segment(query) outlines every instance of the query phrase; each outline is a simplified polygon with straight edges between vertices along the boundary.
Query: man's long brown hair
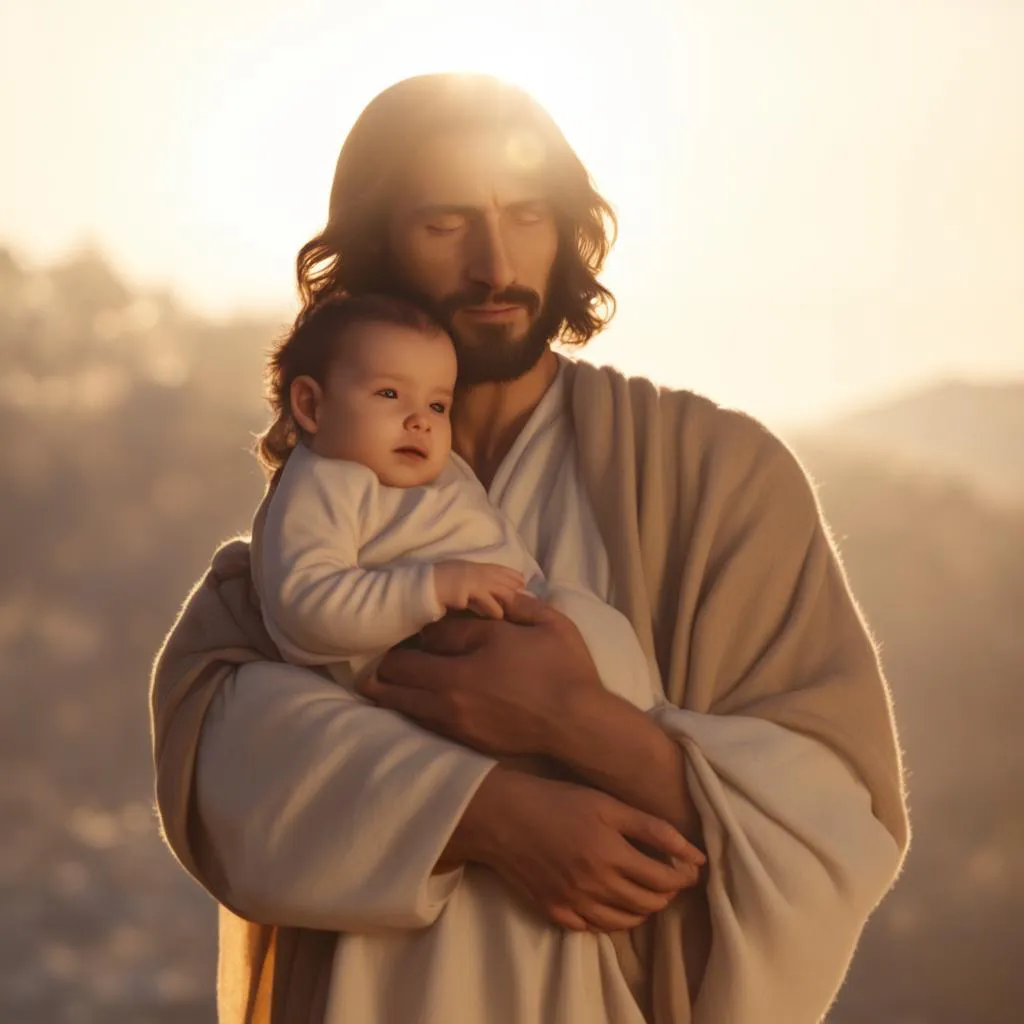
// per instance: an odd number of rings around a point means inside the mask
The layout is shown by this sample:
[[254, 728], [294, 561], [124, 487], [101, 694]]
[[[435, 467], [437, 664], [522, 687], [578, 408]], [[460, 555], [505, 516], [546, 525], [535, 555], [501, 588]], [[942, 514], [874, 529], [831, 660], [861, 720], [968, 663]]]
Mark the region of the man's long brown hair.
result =
[[394, 279], [388, 252], [389, 220], [400, 175], [422, 142], [443, 131], [505, 129], [537, 155], [558, 226], [559, 245], [545, 306], [545, 320], [553, 324], [551, 340], [581, 346], [606, 325], [614, 314], [614, 296], [596, 280], [614, 240], [616, 221], [611, 207], [593, 186], [589, 174], [553, 120], [533, 98], [520, 89], [486, 75], [436, 74], [409, 78], [383, 91], [366, 107], [346, 138], [336, 166], [326, 228], [301, 248], [297, 260], [298, 285], [304, 314], [328, 297], [403, 290], [402, 282]]

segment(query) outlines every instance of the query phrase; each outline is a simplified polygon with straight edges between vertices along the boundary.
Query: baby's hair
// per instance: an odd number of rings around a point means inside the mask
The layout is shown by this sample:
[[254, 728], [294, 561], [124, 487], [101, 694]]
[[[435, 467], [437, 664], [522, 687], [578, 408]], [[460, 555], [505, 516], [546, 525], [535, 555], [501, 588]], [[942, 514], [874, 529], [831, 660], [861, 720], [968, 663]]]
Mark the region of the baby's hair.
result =
[[292, 383], [300, 376], [308, 376], [324, 387], [329, 367], [354, 325], [365, 324], [395, 325], [429, 333], [444, 332], [437, 320], [424, 308], [407, 299], [383, 294], [366, 294], [333, 298], [300, 313], [291, 329], [270, 351], [265, 372], [265, 395], [274, 417], [269, 427], [256, 438], [255, 454], [271, 478], [278, 473], [302, 435], [292, 413], [290, 396]]

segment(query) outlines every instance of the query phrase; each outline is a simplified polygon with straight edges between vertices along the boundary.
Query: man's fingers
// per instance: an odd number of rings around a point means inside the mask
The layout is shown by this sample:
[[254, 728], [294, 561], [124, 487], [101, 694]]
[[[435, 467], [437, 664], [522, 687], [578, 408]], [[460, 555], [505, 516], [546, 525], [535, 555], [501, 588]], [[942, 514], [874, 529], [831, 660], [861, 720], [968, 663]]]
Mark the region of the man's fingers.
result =
[[437, 690], [450, 680], [453, 665], [443, 657], [431, 651], [397, 648], [393, 648], [382, 659], [375, 674], [381, 683], [394, 684], [405, 689]]
[[592, 900], [583, 900], [577, 905], [576, 910], [579, 915], [585, 919], [591, 931], [606, 932], [632, 929], [642, 923], [649, 914], [635, 914]]
[[682, 861], [687, 861], [701, 865], [707, 862], [705, 855], [672, 826], [661, 819], [630, 808], [630, 812], [623, 824], [622, 833]]
[[433, 722], [436, 717], [436, 698], [429, 691], [413, 689], [392, 684], [373, 676], [364, 681], [360, 689], [361, 693], [382, 707], [387, 708], [424, 723]]
[[698, 885], [701, 880], [701, 866], [689, 861], [675, 861], [674, 866], [681, 889], [687, 889]]
[[681, 888], [689, 887], [699, 879], [699, 866], [690, 862], [667, 863], [652, 857], [638, 849], [627, 841], [623, 839], [623, 848], [618, 862], [618, 867], [622, 874], [634, 883], [655, 894], [673, 894]]
[[624, 877], [619, 877], [613, 884], [611, 891], [603, 898], [605, 903], [627, 913], [649, 915], [663, 909], [675, 896], [678, 889], [674, 886], [665, 891], [655, 891], [631, 881]]
[[484, 643], [489, 625], [486, 621], [476, 618], [452, 616], [447, 616], [439, 621], [429, 624], [421, 631], [420, 638], [423, 650], [436, 655], [455, 656], [469, 653]]
[[588, 922], [582, 917], [570, 908], [563, 906], [551, 908], [548, 912], [548, 916], [553, 923], [569, 930], [578, 931], [584, 931], [588, 930]]

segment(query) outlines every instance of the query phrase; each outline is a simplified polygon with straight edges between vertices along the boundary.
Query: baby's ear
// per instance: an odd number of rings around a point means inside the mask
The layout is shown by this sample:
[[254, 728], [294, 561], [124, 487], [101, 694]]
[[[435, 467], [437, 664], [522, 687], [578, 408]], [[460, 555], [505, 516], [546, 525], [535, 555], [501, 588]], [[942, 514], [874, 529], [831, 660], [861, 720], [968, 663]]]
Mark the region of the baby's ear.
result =
[[319, 414], [322, 398], [322, 389], [319, 383], [309, 375], [302, 375], [297, 377], [292, 381], [289, 392], [290, 409], [292, 417], [300, 429], [311, 435], [317, 433]]

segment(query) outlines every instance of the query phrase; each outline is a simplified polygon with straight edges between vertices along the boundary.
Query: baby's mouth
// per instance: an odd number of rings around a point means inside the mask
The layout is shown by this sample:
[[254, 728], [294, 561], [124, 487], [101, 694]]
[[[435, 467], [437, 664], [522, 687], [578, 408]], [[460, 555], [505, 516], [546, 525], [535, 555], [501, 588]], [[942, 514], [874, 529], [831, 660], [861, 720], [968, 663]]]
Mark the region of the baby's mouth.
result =
[[412, 445], [407, 445], [395, 449], [396, 454], [404, 455], [408, 457], [424, 460], [428, 457], [427, 451], [423, 448]]

